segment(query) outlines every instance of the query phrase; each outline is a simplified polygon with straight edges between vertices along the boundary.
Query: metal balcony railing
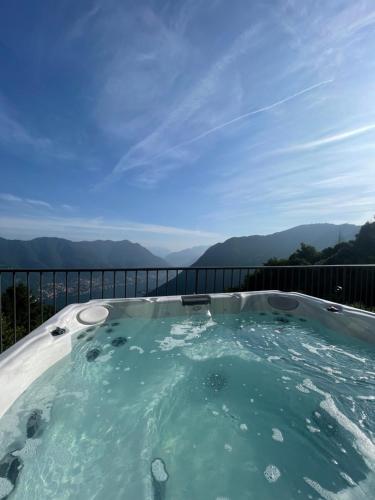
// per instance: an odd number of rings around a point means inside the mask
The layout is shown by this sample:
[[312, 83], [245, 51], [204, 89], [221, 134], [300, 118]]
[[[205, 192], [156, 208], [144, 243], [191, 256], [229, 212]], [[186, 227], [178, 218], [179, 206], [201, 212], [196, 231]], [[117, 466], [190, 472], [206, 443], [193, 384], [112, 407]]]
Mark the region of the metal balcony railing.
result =
[[68, 304], [96, 299], [175, 295], [198, 293], [211, 293], [227, 291], [246, 291], [267, 290], [296, 291], [338, 302], [371, 309], [375, 307], [375, 265], [344, 265], [316, 266], [256, 266], [246, 267], [164, 268], [100, 269], [0, 269], [0, 353], [6, 349]]

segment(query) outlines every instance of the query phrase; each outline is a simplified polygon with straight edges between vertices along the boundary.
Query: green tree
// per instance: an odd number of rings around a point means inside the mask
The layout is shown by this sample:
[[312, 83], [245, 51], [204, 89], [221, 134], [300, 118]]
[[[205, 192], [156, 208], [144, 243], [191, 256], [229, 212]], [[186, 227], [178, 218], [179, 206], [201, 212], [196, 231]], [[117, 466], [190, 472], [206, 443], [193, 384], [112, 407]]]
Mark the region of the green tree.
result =
[[[2, 319], [2, 346], [3, 350], [11, 346], [15, 341], [20, 339], [29, 333], [29, 311], [30, 313], [30, 331], [34, 329], [42, 323], [42, 310], [40, 302], [33, 294], [28, 295], [28, 288], [22, 283], [18, 283], [14, 291], [13, 286], [8, 287], [1, 296], [2, 312], [1, 321]], [[43, 321], [53, 314], [53, 307], [47, 304], [43, 304]], [[16, 328], [13, 327], [16, 323]]]

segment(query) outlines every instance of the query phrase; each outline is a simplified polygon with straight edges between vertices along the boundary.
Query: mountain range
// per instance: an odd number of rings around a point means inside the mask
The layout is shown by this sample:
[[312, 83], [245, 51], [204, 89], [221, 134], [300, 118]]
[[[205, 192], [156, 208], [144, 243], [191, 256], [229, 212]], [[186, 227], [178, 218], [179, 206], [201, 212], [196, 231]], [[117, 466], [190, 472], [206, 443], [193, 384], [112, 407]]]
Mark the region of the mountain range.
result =
[[212, 246], [194, 263], [194, 267], [203, 267], [214, 266], [218, 267], [231, 266], [248, 266], [261, 265], [269, 259], [273, 257], [282, 258], [286, 258], [299, 247], [302, 242], [313, 246], [318, 250], [335, 245], [339, 242], [352, 240], [359, 231], [361, 226], [349, 224], [344, 224], [338, 225], [326, 223], [318, 224], [299, 225], [298, 226], [279, 232], [268, 235], [258, 235], [239, 237], [235, 237], [228, 239], [222, 243], [218, 243]]
[[120, 268], [143, 267], [168, 267], [167, 262], [137, 243], [133, 243], [127, 240], [119, 241], [102, 241], [104, 240], [74, 242], [66, 239], [45, 237], [26, 241], [22, 240], [11, 240], [0, 238], [0, 267], [48, 268]]
[[66, 239], [45, 237], [31, 240], [11, 240], [0, 238], [0, 267], [39, 268], [114, 268], [188, 266], [192, 264], [197, 267], [247, 266], [260, 265], [272, 257], [281, 258], [287, 257], [298, 248], [301, 242], [314, 246], [319, 250], [336, 244], [341, 241], [352, 240], [359, 231], [361, 226], [346, 224], [338, 225], [332, 224], [310, 224], [295, 227], [287, 230], [264, 236], [258, 235], [230, 238], [222, 243], [218, 243], [210, 247], [202, 254], [206, 247], [194, 247], [178, 252], [169, 253], [164, 259], [155, 255], [141, 245], [127, 240], [119, 241], [86, 241], [74, 242]]
[[207, 250], [208, 246], [193, 246], [195, 247], [185, 249], [180, 251], [172, 252], [166, 255], [164, 258], [171, 266], [176, 266], [187, 267], [192, 265], [195, 261], [201, 257], [203, 253]]

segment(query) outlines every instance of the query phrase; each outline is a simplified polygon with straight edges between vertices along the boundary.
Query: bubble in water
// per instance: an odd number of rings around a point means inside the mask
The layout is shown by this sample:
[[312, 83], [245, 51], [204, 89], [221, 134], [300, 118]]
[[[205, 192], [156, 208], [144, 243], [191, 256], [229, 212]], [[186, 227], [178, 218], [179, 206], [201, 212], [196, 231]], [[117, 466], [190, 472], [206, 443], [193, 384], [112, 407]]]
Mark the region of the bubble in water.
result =
[[272, 483], [277, 481], [279, 478], [281, 474], [278, 468], [274, 465], [268, 465], [265, 470], [264, 473], [264, 475], [268, 482]]
[[240, 430], [243, 431], [247, 431], [248, 429], [247, 425], [245, 423], [241, 423], [243, 424], [240, 424]]

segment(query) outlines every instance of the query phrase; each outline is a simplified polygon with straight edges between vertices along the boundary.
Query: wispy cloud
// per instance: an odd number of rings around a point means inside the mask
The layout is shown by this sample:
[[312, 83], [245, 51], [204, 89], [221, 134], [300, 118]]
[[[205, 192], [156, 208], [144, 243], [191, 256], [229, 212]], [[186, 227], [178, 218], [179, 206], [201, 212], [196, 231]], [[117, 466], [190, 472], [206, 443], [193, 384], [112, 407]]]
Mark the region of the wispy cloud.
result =
[[[175, 150], [199, 139], [195, 139], [185, 142], [178, 139], [182, 134], [186, 134], [187, 129], [195, 130], [198, 124], [206, 126], [212, 122], [212, 118], [224, 111], [228, 111], [228, 106], [223, 104], [221, 109], [217, 108], [215, 112], [213, 108], [207, 108], [211, 100], [215, 101], [225, 82], [224, 76], [233, 64], [252, 47], [256, 46], [259, 42], [259, 25], [254, 25], [237, 37], [229, 48], [211, 66], [204, 76], [198, 80], [175, 107], [171, 111], [167, 117], [149, 134], [130, 148], [114, 167], [111, 176], [115, 177], [127, 171], [137, 168], [150, 169], [154, 168], [153, 159], [162, 157], [168, 171], [171, 167], [170, 163], [182, 165], [183, 161], [176, 162], [174, 156]], [[180, 146], [177, 148], [171, 141], [178, 142]]]
[[163, 241], [170, 241], [174, 248], [180, 244], [181, 248], [188, 246], [189, 242], [213, 243], [226, 238], [223, 234], [196, 229], [140, 223], [128, 221], [124, 222], [99, 218], [37, 216], [33, 217], [13, 216], [0, 216], [1, 236], [12, 237], [21, 237], [26, 238], [30, 237], [43, 236], [69, 237], [75, 240], [90, 239], [88, 240], [103, 239], [121, 240], [126, 239], [134, 239], [141, 242], [151, 235], [155, 237], [161, 237]]
[[40, 159], [45, 158], [51, 159], [51, 158], [63, 160], [71, 160], [76, 157], [69, 151], [67, 151], [49, 137], [44, 136], [24, 125], [8, 102], [0, 92], [0, 143], [12, 148], [16, 151], [21, 146], [27, 148], [37, 154]]
[[274, 151], [275, 154], [280, 153], [291, 153], [311, 150], [315, 150], [325, 146], [349, 140], [353, 138], [367, 133], [375, 129], [375, 124], [371, 124], [331, 135], [325, 136], [321, 138], [316, 140], [294, 145]]
[[0, 193], [0, 201], [7, 202], [12, 204], [16, 203], [17, 204], [21, 204], [28, 205], [34, 207], [38, 207], [43, 208], [52, 209], [52, 207], [50, 203], [41, 200], [28, 198], [22, 198], [18, 196], [14, 195], [10, 193]]
[[100, 6], [95, 4], [90, 9], [76, 19], [71, 28], [67, 32], [66, 36], [66, 40], [69, 42], [75, 41], [77, 39], [81, 38], [85, 33], [87, 29], [89, 24], [93, 19], [100, 11]]
[[[209, 129], [202, 132], [198, 135], [192, 138], [186, 140], [150, 158], [150, 162], [162, 157], [167, 154], [185, 146], [192, 144], [204, 138], [229, 126], [255, 115], [269, 111], [290, 101], [302, 95], [333, 82], [335, 80], [331, 79], [330, 80], [326, 80], [310, 86], [273, 103], [240, 115], [225, 122], [219, 124]], [[130, 166], [125, 170], [130, 170], [132, 166]]]

